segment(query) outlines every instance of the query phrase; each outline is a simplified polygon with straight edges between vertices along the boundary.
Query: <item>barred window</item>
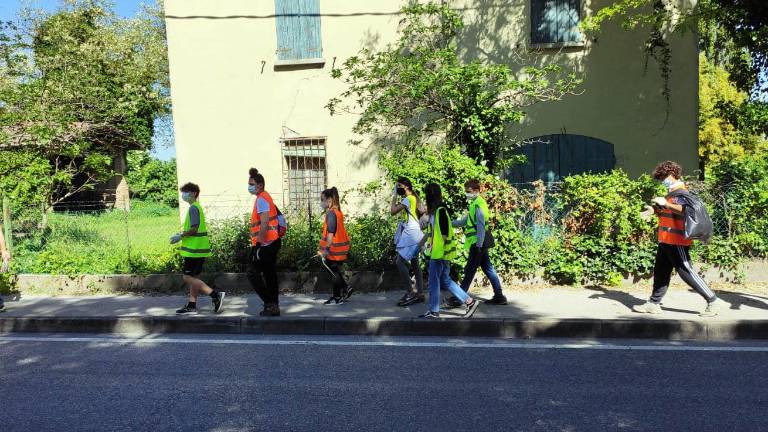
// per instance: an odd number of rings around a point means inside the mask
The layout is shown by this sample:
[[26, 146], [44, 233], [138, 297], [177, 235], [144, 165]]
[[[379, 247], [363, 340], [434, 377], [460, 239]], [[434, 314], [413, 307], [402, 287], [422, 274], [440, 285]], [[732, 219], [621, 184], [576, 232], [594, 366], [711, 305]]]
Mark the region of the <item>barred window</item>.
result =
[[327, 186], [326, 147], [326, 137], [300, 137], [298, 138], [281, 138], [281, 144], [283, 159], [283, 201], [286, 208], [295, 211], [316, 211], [319, 204], [319, 195]]

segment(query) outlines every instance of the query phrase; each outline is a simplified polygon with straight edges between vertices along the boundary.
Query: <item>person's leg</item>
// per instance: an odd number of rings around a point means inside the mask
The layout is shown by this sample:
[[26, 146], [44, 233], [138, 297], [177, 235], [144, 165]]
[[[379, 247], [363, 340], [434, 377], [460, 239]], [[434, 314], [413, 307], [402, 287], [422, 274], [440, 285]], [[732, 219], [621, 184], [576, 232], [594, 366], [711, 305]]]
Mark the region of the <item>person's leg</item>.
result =
[[428, 262], [428, 280], [429, 302], [429, 311], [437, 313], [439, 312], [440, 300], [440, 284], [441, 262], [440, 260], [436, 260], [430, 259]]
[[670, 249], [675, 247], [661, 243], [658, 246], [654, 266], [653, 287], [653, 291], [649, 302], [656, 304], [660, 304], [669, 287], [673, 265], [670, 255]]
[[411, 266], [414, 274], [416, 290], [417, 295], [422, 296], [424, 291], [423, 282], [423, 275], [422, 270], [420, 266], [420, 261], [419, 257], [418, 252], [412, 260], [411, 258]]
[[501, 283], [499, 278], [491, 262], [489, 255], [489, 248], [482, 248], [481, 251], [480, 263], [482, 269], [484, 273], [488, 279], [493, 289], [494, 297], [499, 297], [503, 296]]
[[457, 299], [463, 303], [466, 303], [471, 300], [471, 297], [455, 282], [451, 279], [450, 274], [450, 261], [440, 260], [442, 264], [438, 277], [440, 278], [440, 282], [443, 287], [448, 289]]
[[476, 274], [477, 269], [480, 264], [481, 257], [480, 248], [472, 247], [469, 252], [469, 256], [466, 264], [464, 270], [464, 275], [461, 284], [461, 289], [467, 293], [473, 281]]
[[266, 286], [265, 293], [270, 303], [276, 307], [279, 303], [279, 288], [276, 265], [277, 265], [277, 257], [281, 244], [281, 240], [279, 239], [265, 247], [268, 248], [267, 249], [264, 259], [263, 273]]
[[[246, 274], [251, 286], [266, 306], [269, 300], [267, 299], [266, 287], [263, 276], [263, 262], [259, 259], [257, 259], [256, 248], [252, 248], [249, 256]], [[261, 258], [261, 251], [259, 255]]]
[[672, 253], [673, 259], [673, 264], [678, 273], [683, 280], [709, 303], [713, 303], [717, 298], [716, 294], [712, 291], [706, 283], [693, 268], [688, 247], [680, 246], [675, 246]]
[[1, 296], [0, 298], [0, 312], [5, 311], [5, 307], [3, 298]]
[[341, 263], [329, 260], [326, 260], [327, 271], [328, 271], [332, 279], [333, 297], [337, 298], [341, 297], [345, 289], [345, 285], [346, 285], [341, 273]]
[[400, 277], [402, 283], [406, 294], [410, 294], [412, 291], [411, 286], [410, 275], [408, 266], [408, 262], [399, 254], [398, 254], [395, 261]]

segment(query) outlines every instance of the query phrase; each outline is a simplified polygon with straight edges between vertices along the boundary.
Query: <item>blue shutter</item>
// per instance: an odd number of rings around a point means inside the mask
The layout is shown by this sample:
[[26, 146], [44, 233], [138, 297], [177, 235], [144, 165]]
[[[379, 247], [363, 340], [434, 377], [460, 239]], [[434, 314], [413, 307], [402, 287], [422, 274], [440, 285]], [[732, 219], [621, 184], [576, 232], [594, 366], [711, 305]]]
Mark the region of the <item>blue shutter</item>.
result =
[[531, 0], [531, 44], [543, 44], [569, 42], [576, 42], [581, 40], [581, 34], [579, 29], [580, 17], [580, 0]]
[[284, 61], [314, 59], [322, 58], [322, 50], [320, 24], [320, 15], [319, 0], [275, 0], [277, 47], [277, 60]]
[[527, 183], [537, 180], [542, 180], [548, 183], [559, 181], [568, 176], [577, 174], [606, 172], [612, 170], [615, 165], [614, 147], [611, 143], [595, 138], [580, 135], [556, 134], [533, 138], [531, 143], [518, 148], [515, 153], [525, 155], [528, 163], [511, 167], [507, 173], [507, 180], [513, 183]]

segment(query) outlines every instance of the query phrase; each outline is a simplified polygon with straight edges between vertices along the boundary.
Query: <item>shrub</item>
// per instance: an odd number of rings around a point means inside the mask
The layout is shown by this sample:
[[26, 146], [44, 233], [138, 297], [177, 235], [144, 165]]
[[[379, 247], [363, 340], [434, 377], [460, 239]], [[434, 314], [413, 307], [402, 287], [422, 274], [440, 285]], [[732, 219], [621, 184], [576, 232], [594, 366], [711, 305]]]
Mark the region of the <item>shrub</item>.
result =
[[129, 187], [131, 198], [141, 200], [158, 202], [172, 208], [178, 206], [177, 175], [175, 159], [164, 161], [151, 157], [147, 150], [137, 150], [129, 151], [127, 156], [128, 170], [126, 177]]

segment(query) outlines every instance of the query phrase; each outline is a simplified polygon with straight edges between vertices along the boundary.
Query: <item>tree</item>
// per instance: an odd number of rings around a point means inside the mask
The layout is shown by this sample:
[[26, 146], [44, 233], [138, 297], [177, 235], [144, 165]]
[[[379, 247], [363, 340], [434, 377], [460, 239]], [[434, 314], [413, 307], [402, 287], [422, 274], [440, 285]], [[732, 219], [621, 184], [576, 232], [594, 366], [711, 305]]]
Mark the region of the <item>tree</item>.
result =
[[375, 135], [382, 142], [392, 138], [399, 143], [406, 139], [421, 145], [429, 142], [456, 146], [478, 163], [484, 164], [493, 172], [504, 163], [515, 144], [508, 134], [510, 125], [521, 122], [528, 106], [539, 102], [556, 100], [573, 91], [580, 82], [574, 74], [564, 74], [559, 66], [553, 65], [542, 68], [527, 67], [518, 75], [507, 64], [488, 64], [478, 61], [462, 62], [457, 51], [457, 37], [464, 24], [460, 14], [445, 4], [412, 2], [401, 9], [402, 16], [396, 41], [379, 51], [364, 49], [344, 62], [341, 68], [333, 68], [332, 76], [343, 81], [349, 87], [340, 96], [332, 99], [327, 106], [332, 115], [342, 112], [355, 112], [361, 114], [353, 129], [355, 133]]
[[105, 0], [65, 0], [58, 12], [29, 17], [19, 25], [3, 23], [0, 31], [0, 177], [13, 180], [0, 182], [4, 191], [13, 195], [22, 194], [21, 188], [28, 189], [22, 198], [30, 205], [37, 203], [47, 209], [77, 193], [89, 189], [113, 176], [112, 158], [130, 148], [147, 148], [151, 145], [154, 118], [169, 112], [165, 34], [162, 20], [156, 10], [146, 10], [135, 19], [117, 19]]

